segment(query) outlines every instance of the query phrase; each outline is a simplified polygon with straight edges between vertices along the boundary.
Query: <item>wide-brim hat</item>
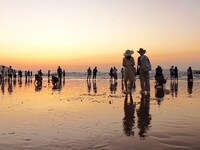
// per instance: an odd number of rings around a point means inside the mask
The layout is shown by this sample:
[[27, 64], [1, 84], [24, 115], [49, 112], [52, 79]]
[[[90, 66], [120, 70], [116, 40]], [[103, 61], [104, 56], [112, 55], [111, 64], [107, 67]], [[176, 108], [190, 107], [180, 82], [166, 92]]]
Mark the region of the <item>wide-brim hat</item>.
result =
[[140, 48], [137, 52], [140, 54], [145, 54], [146, 52], [147, 51], [142, 48]]
[[135, 51], [131, 50], [127, 49], [124, 54], [124, 56], [131, 56], [134, 52]]

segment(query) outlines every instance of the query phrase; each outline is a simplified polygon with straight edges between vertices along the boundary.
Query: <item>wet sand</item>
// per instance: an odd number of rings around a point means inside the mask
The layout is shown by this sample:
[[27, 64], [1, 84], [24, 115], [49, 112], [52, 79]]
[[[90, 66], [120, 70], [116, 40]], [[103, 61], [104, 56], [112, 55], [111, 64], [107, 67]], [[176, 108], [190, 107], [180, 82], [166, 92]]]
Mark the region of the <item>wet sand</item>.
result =
[[194, 81], [192, 91], [188, 89], [186, 80], [181, 80], [176, 84], [171, 84], [169, 80], [166, 85], [166, 94], [161, 90], [156, 92], [154, 88], [154, 81], [151, 80], [151, 91], [150, 95], [140, 95], [139, 81], [136, 82], [136, 90], [132, 96], [133, 103], [131, 103], [131, 99], [122, 94], [122, 87], [121, 80], [118, 80], [117, 84], [103, 79], [88, 84], [85, 80], [72, 79], [68, 80], [59, 88], [54, 88], [49, 84], [45, 78], [42, 87], [43, 88], [35, 87], [33, 83], [25, 83], [23, 79], [23, 84], [16, 83], [1, 85], [0, 102], [0, 116], [1, 120], [0, 135], [0, 149], [4, 150], [29, 149], [33, 150], [37, 149], [41, 150], [80, 149], [111, 149], [109, 150], [118, 149], [149, 149], [156, 150], [181, 149], [196, 150], [200, 149], [199, 139], [200, 135], [200, 81]]

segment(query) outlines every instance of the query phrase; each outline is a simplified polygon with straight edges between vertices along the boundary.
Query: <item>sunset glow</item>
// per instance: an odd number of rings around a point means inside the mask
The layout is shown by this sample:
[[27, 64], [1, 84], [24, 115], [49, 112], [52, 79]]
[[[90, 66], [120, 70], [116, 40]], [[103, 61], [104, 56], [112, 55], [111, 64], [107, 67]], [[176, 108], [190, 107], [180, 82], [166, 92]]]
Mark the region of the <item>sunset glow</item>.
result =
[[59, 65], [69, 71], [85, 71], [88, 66], [98, 66], [102, 71], [106, 71], [113, 65], [121, 67], [123, 54], [126, 49], [132, 49], [136, 52], [133, 55], [136, 61], [139, 54], [135, 51], [141, 47], [145, 48], [150, 59], [154, 67], [159, 64], [165, 68], [169, 68], [172, 64], [177, 66], [183, 70], [191, 66], [195, 69], [199, 69], [198, 61], [200, 57], [200, 46], [199, 42], [200, 36], [200, 0], [170, 0], [166, 1], [154, 0], [78, 0], [31, 0], [27, 1], [19, 0], [1, 0], [0, 5], [0, 65], [11, 65], [15, 68], [29, 69], [36, 70], [41, 68], [46, 70], [51, 69], [56, 69]]

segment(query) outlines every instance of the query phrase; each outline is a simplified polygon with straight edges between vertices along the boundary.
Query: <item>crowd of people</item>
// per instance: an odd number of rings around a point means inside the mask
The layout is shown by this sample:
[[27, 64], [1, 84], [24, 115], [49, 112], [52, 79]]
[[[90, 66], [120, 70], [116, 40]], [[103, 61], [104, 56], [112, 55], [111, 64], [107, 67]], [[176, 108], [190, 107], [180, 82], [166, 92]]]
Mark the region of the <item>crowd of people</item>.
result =
[[[146, 94], [150, 93], [150, 80], [149, 82], [150, 77], [149, 73], [151, 70], [151, 64], [149, 58], [144, 54], [146, 54], [146, 50], [142, 48], [141, 48], [137, 51], [140, 55], [137, 60], [137, 67], [133, 56], [134, 52], [135, 51], [129, 49], [125, 51], [124, 56], [122, 62], [121, 74], [121, 78], [124, 84], [125, 90], [124, 88], [123, 93], [127, 94], [129, 93], [131, 94], [135, 87], [136, 75], [138, 75], [140, 80], [140, 85], [141, 89], [140, 93], [144, 94], [145, 92]], [[18, 75], [18, 81], [21, 82], [22, 80], [22, 70], [17, 71], [10, 66], [7, 68], [3, 65], [0, 71], [0, 83], [4, 82], [5, 79], [8, 79], [8, 82], [12, 82], [12, 80], [16, 80]], [[66, 73], [59, 65], [57, 69], [57, 74], [51, 74], [50, 70], [49, 69], [47, 74], [48, 78], [48, 82], [52, 81], [53, 86], [58, 86], [62, 83], [61, 82], [65, 80]], [[158, 65], [156, 69], [155, 70], [155, 87], [163, 87], [163, 86], [167, 81], [163, 74], [163, 72], [162, 67]], [[178, 67], [176, 66], [171, 66], [170, 70], [170, 78], [171, 82], [178, 82]], [[90, 81], [91, 79], [96, 80], [97, 76], [98, 71], [96, 66], [92, 70], [90, 66], [87, 70], [87, 81]], [[109, 72], [110, 80], [116, 82], [118, 78], [118, 69], [114, 66], [115, 67], [111, 67]], [[42, 86], [43, 74], [42, 70], [39, 70], [35, 75], [35, 77], [34, 84], [38, 86]], [[187, 80], [191, 87], [193, 85], [192, 80], [193, 82], [193, 74], [192, 69], [190, 66], [187, 71], [187, 76], [188, 76]], [[32, 79], [32, 71], [27, 70], [29, 71], [24, 71], [24, 76], [26, 81], [30, 79]]]

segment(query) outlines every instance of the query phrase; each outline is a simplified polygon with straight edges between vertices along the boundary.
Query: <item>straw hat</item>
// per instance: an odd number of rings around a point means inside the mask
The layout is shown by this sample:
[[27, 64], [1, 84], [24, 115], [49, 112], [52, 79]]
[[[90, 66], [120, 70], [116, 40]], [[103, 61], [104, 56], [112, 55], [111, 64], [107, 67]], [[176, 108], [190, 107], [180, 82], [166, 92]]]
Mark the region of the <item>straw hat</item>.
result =
[[147, 51], [142, 48], [140, 48], [139, 51], [136, 51], [140, 54], [145, 54], [146, 52]]
[[132, 50], [127, 49], [125, 53], [124, 54], [125, 58], [126, 56], [130, 56], [135, 52]]

